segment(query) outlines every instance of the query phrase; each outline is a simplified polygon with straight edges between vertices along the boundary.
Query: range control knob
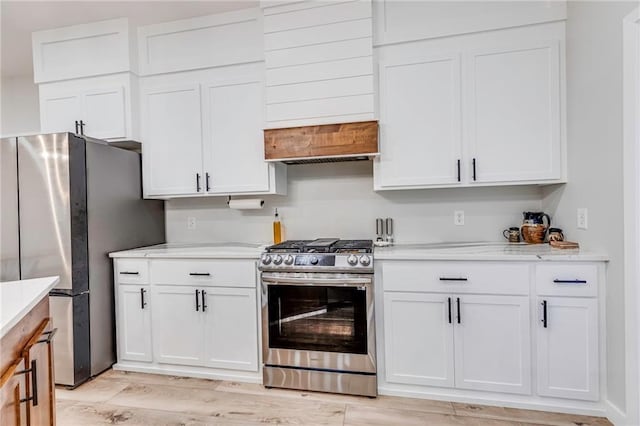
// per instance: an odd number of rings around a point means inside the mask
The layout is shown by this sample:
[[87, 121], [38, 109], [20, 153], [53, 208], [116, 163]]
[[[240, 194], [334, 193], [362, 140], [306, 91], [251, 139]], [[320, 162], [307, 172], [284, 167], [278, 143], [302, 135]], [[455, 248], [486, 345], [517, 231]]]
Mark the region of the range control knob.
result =
[[367, 266], [370, 265], [371, 261], [371, 260], [370, 256], [366, 255], [364, 255], [359, 258], [360, 262], [363, 266]]
[[284, 263], [287, 265], [292, 265], [294, 261], [294, 257], [291, 255], [286, 255], [284, 259]]
[[262, 262], [262, 264], [267, 265], [271, 263], [271, 256], [267, 254], [266, 254], [264, 255], [263, 255], [261, 260]]
[[312, 256], [310, 259], [310, 263], [313, 265], [317, 265], [319, 261], [317, 257], [316, 256]]
[[358, 259], [355, 255], [351, 254], [352, 255], [348, 256], [347, 261], [349, 265], [353, 266], [357, 265], [358, 261]]
[[276, 265], [280, 265], [282, 263], [283, 259], [281, 255], [276, 255], [273, 259], [273, 263]]

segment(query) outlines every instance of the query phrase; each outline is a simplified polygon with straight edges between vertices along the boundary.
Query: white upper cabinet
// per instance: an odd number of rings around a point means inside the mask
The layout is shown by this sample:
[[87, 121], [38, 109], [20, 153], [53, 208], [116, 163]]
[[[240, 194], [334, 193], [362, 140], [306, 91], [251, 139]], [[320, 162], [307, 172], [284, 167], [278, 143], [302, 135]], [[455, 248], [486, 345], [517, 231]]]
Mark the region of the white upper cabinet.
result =
[[263, 10], [264, 40], [266, 71], [266, 128], [274, 128], [374, 120], [373, 50], [372, 33], [372, 8], [370, 0], [331, 2], [308, 0], [295, 3], [265, 3]]
[[386, 46], [378, 50], [379, 68], [380, 154], [374, 161], [374, 186], [375, 190], [487, 185], [560, 183], [566, 181], [566, 148], [564, 98], [564, 22], [540, 25]]
[[138, 139], [137, 128], [137, 103], [131, 94], [137, 90], [136, 77], [130, 73], [122, 73], [112, 75], [71, 80], [62, 82], [44, 83], [39, 85], [41, 132], [45, 133], [62, 132], [73, 132], [96, 138], [109, 140]]
[[142, 125], [144, 169], [143, 174], [145, 197], [168, 198], [184, 196], [194, 196], [240, 194], [286, 194], [286, 169], [284, 165], [264, 162], [263, 119], [263, 63], [253, 63], [205, 70], [146, 77], [141, 83]]
[[263, 122], [263, 85], [259, 76], [251, 75], [225, 82], [213, 82], [202, 85], [203, 97], [203, 114], [206, 125], [204, 129], [204, 156], [205, 162], [206, 190], [211, 193], [237, 193], [269, 190], [269, 164], [264, 161]]
[[460, 58], [457, 54], [405, 59], [394, 58], [380, 64], [380, 105], [382, 124], [380, 131], [382, 156], [376, 164], [376, 185], [388, 187], [430, 184], [457, 184], [460, 180], [461, 140]]
[[130, 48], [131, 32], [127, 18], [122, 18], [35, 32], [32, 38], [34, 73], [34, 82], [39, 83], [124, 72], [135, 71], [135, 58], [132, 53], [136, 50]]
[[559, 43], [555, 41], [530, 45], [526, 43], [519, 43], [509, 47], [493, 48], [468, 53], [466, 63], [468, 104], [468, 143], [475, 173], [472, 177], [473, 182], [499, 182], [551, 180], [561, 178], [561, 116], [560, 112], [561, 98], [560, 85], [561, 73], [559, 57]]
[[260, 61], [264, 60], [260, 9], [255, 8], [248, 9], [139, 27], [138, 32], [138, 43], [140, 75], [150, 75]]
[[202, 193], [202, 140], [200, 106], [200, 89], [198, 84], [184, 84], [165, 87], [144, 89], [142, 93], [142, 133], [145, 143], [143, 147], [144, 191], [146, 196], [171, 194], [177, 195]]

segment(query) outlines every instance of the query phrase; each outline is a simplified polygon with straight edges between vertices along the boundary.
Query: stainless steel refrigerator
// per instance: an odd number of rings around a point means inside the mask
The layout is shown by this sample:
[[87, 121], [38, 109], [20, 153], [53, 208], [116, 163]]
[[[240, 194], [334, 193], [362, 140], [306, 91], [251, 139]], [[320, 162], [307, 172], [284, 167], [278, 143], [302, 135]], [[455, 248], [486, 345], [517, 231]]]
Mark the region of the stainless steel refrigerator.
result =
[[165, 234], [163, 201], [142, 200], [140, 154], [69, 133], [59, 133], [2, 139], [0, 147], [1, 208], [0, 219], [0, 281], [24, 279], [55, 275], [60, 276], [60, 284], [50, 292], [50, 307], [54, 325], [58, 330], [54, 340], [55, 383], [74, 387], [111, 366], [115, 361], [114, 296], [112, 264], [108, 256], [109, 252], [164, 242]]

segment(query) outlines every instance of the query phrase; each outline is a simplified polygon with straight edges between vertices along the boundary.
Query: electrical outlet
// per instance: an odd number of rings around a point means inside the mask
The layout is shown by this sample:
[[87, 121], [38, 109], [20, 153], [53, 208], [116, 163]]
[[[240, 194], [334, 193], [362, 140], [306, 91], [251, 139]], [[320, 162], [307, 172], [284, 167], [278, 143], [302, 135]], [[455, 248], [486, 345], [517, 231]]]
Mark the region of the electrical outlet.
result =
[[577, 211], [577, 228], [586, 230], [588, 227], [588, 212], [587, 208], [578, 208]]
[[454, 211], [454, 224], [458, 226], [463, 226], [465, 218], [464, 217], [464, 211], [460, 210], [456, 210], [458, 211]]
[[187, 220], [187, 229], [190, 230], [195, 230], [196, 228], [196, 218], [194, 217], [188, 217]]

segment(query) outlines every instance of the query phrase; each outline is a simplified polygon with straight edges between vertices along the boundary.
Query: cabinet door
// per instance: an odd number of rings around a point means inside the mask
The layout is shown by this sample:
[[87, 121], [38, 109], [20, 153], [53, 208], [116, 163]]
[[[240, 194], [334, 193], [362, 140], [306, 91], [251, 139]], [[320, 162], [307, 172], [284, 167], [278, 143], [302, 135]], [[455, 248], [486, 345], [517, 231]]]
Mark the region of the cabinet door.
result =
[[83, 94], [83, 111], [84, 135], [102, 139], [118, 139], [127, 137], [125, 99], [124, 87], [116, 87], [116, 88], [87, 92]]
[[82, 100], [80, 94], [67, 94], [69, 95], [40, 96], [40, 109], [41, 133], [69, 132], [76, 133], [75, 122], [82, 120]]
[[205, 327], [206, 363], [209, 367], [251, 371], [258, 371], [258, 342], [256, 288], [220, 288], [212, 287], [205, 289]]
[[55, 387], [53, 373], [54, 369], [53, 364], [53, 353], [52, 338], [53, 336], [45, 333], [26, 351], [25, 356], [26, 365], [33, 370], [27, 376], [28, 392], [31, 397], [37, 395], [37, 405], [35, 398], [29, 402], [29, 423], [32, 425], [55, 425]]
[[152, 297], [150, 302], [152, 306], [154, 361], [164, 363], [188, 365], [202, 365], [204, 344], [203, 339], [203, 316], [201, 303], [200, 290], [189, 286], [153, 286], [152, 291]]
[[453, 325], [450, 321], [449, 304], [450, 296], [441, 294], [384, 292], [384, 321], [386, 382], [395, 383], [450, 387], [454, 385], [453, 340]]
[[142, 95], [142, 131], [144, 142], [143, 150], [144, 170], [144, 187], [146, 195], [170, 195], [193, 194], [203, 191], [202, 158], [201, 110], [199, 85], [190, 84], [177, 87], [170, 87], [145, 91]]
[[[572, 298], [550, 297], [539, 300], [540, 320], [537, 325], [537, 372], [538, 394], [544, 396], [597, 401], [599, 397], [598, 323], [597, 300], [592, 298]], [[543, 321], [543, 302], [546, 302], [546, 328]]]
[[14, 374], [25, 369], [25, 362], [23, 357], [17, 362], [8, 369], [7, 374], [10, 374], [6, 381], [2, 382], [0, 389], [0, 417], [3, 426], [23, 426], [27, 425], [27, 415], [26, 411], [27, 403], [21, 403], [20, 400], [26, 397], [26, 374]]
[[530, 334], [529, 297], [503, 296], [455, 295], [456, 308], [455, 329], [455, 367], [457, 388], [512, 393], [529, 394], [531, 386]]
[[470, 146], [470, 157], [466, 167], [472, 168], [475, 159], [475, 177], [470, 181], [485, 182], [533, 181], [561, 178], [562, 139], [560, 106], [561, 102], [561, 74], [558, 42], [545, 44], [525, 45], [488, 49], [471, 53], [467, 56], [466, 75], [468, 107], [468, 142]]
[[235, 193], [269, 191], [269, 165], [264, 161], [263, 112], [263, 86], [260, 80], [221, 84], [215, 83], [203, 85], [203, 101], [204, 139], [205, 171], [209, 178], [208, 193]]
[[119, 360], [144, 361], [152, 362], [151, 317], [149, 299], [151, 297], [148, 286], [117, 285], [117, 304], [118, 308], [117, 321], [117, 338], [118, 354]]
[[380, 157], [376, 159], [375, 178], [377, 187], [427, 186], [459, 183], [461, 178], [458, 167], [461, 156], [461, 138], [460, 63], [459, 55], [451, 55], [417, 60], [380, 64]]

